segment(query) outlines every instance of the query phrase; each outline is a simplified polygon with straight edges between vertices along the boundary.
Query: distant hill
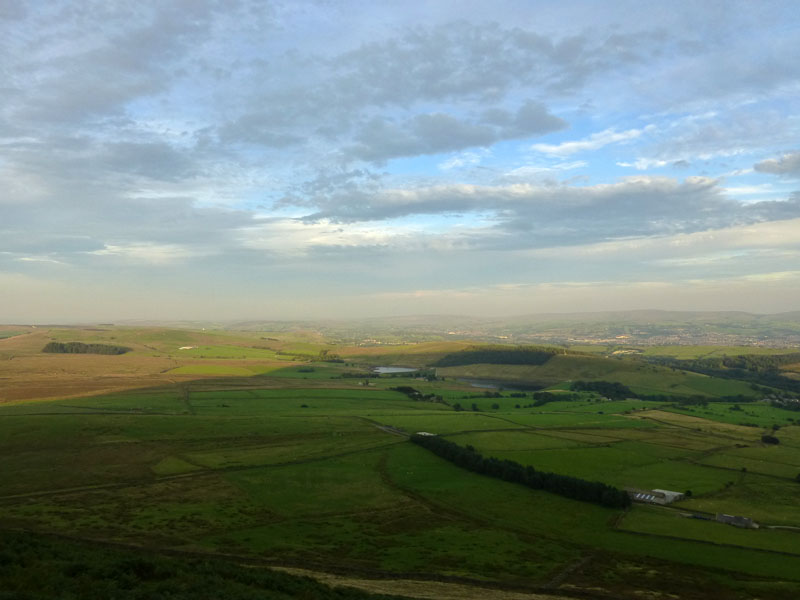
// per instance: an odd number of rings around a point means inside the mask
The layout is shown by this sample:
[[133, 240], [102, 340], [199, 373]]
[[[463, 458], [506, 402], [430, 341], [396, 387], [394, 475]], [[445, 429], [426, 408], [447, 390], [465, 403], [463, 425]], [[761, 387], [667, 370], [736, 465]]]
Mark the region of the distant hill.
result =
[[571, 313], [545, 313], [492, 318], [457, 315], [421, 315], [351, 320], [255, 321], [228, 323], [224, 328], [228, 330], [259, 331], [314, 331], [339, 342], [367, 343], [371, 341], [391, 343], [449, 340], [489, 341], [503, 343], [611, 344], [636, 345], [712, 345], [790, 347], [800, 346], [800, 311], [775, 314], [758, 314], [735, 311], [693, 311], [636, 310], [622, 311]]
[[771, 314], [760, 314], [737, 311], [693, 311], [634, 310], [622, 311], [556, 313], [542, 313], [501, 317], [476, 317], [464, 315], [412, 315], [359, 319], [267, 320], [158, 322], [148, 321], [124, 321], [116, 324], [134, 326], [154, 325], [185, 329], [238, 332], [267, 332], [315, 335], [335, 343], [360, 345], [413, 343], [452, 340], [518, 344], [551, 344], [568, 345], [591, 344], [649, 346], [684, 345], [723, 346], [762, 346], [778, 348], [800, 347], [800, 311]]

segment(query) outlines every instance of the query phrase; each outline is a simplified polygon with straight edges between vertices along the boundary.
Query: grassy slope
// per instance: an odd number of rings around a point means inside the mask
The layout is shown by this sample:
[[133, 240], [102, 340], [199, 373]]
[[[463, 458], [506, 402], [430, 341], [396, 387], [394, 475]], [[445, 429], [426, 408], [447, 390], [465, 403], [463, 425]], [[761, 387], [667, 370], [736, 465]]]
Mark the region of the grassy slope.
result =
[[448, 377], [481, 378], [512, 382], [517, 381], [535, 382], [549, 387], [570, 380], [602, 380], [617, 381], [629, 387], [635, 392], [643, 394], [673, 394], [719, 396], [742, 394], [752, 396], [754, 392], [747, 383], [716, 378], [644, 364], [639, 361], [588, 356], [568, 355], [556, 355], [543, 365], [538, 366], [516, 365], [488, 365], [482, 364], [459, 367], [437, 368], [437, 374]]

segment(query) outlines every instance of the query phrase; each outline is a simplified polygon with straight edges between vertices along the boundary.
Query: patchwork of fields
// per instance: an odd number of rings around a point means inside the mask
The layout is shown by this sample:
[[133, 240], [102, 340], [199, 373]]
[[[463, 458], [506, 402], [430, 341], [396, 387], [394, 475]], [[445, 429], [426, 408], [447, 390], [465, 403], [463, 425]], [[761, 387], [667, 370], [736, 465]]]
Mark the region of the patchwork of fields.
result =
[[[735, 570], [736, 587], [763, 577], [800, 581], [800, 533], [790, 529], [737, 530], [722, 524], [685, 518], [684, 514], [726, 512], [754, 517], [763, 525], [800, 526], [800, 487], [794, 479], [800, 468], [800, 434], [794, 425], [781, 428], [782, 444], [771, 448], [758, 441], [761, 430], [660, 410], [645, 402], [558, 402], [535, 408], [516, 408], [520, 398], [476, 399], [477, 412], [457, 412], [445, 404], [415, 401], [385, 387], [419, 382], [397, 378], [350, 389], [307, 387], [280, 389], [210, 389], [207, 383], [68, 401], [6, 404], [0, 407], [0, 484], [3, 527], [31, 529], [82, 538], [173, 549], [256, 557], [268, 563], [306, 568], [425, 577], [440, 576], [514, 583], [523, 589], [542, 590], [552, 583], [581, 586], [581, 573], [559, 580], [560, 573], [601, 551], [610, 571], [659, 558], [658, 571], [666, 575], [700, 567]], [[545, 470], [622, 486], [692, 490], [692, 498], [670, 508], [636, 506], [626, 514], [464, 472], [380, 426], [436, 432], [493, 457], [507, 458]], [[428, 381], [424, 385], [465, 403], [472, 392]], [[647, 582], [606, 582], [608, 593], [628, 593]], [[784, 422], [786, 411], [758, 406], [763, 422]]]
[[[681, 597], [794, 598], [800, 593], [800, 429], [794, 412], [755, 402], [714, 402], [692, 405], [636, 400], [608, 400], [592, 392], [565, 393], [563, 374], [590, 369], [646, 389], [705, 390], [709, 398], [725, 395], [740, 383], [687, 374], [579, 356], [567, 366], [544, 365], [554, 380], [553, 393], [565, 398], [534, 406], [532, 392], [484, 391], [461, 382], [446, 368], [446, 378], [370, 377], [363, 363], [290, 361], [280, 348], [245, 348], [180, 336], [168, 342], [195, 346], [182, 364], [160, 354], [156, 332], [130, 357], [76, 357], [101, 363], [118, 358], [117, 369], [146, 360], [173, 360], [165, 378], [149, 388], [0, 404], [0, 527], [164, 551], [229, 556], [266, 565], [345, 574], [352, 578], [432, 580], [533, 592], [635, 599], [656, 591]], [[627, 511], [613, 510], [467, 472], [407, 441], [408, 433], [430, 431], [483, 454], [548, 471], [617, 486], [687, 492], [687, 498], [666, 508], [637, 504]], [[716, 512], [744, 516], [759, 522], [759, 529], [739, 529], [713, 521]], [[85, 363], [64, 356], [48, 359], [74, 367]], [[494, 365], [496, 374], [519, 370], [516, 365]], [[462, 369], [485, 373], [490, 365], [471, 365]], [[417, 389], [417, 399], [392, 387]], [[779, 444], [763, 443], [766, 434], [779, 438]], [[41, 360], [31, 352], [25, 360]]]

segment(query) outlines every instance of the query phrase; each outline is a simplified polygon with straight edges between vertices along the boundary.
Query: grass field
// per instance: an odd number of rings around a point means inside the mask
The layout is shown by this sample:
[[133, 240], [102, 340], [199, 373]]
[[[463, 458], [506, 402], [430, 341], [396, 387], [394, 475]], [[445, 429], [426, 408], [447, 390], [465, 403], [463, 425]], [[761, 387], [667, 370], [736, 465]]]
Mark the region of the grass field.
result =
[[[165, 370], [149, 377], [150, 387], [88, 395], [73, 394], [0, 404], [0, 526], [176, 552], [201, 552], [312, 570], [426, 579], [458, 578], [459, 583], [511, 586], [523, 591], [624, 598], [650, 597], [654, 591], [679, 597], [793, 598], [800, 594], [800, 533], [787, 529], [737, 530], [729, 526], [675, 515], [720, 512], [748, 516], [767, 526], [800, 527], [800, 430], [793, 413], [761, 404], [712, 403], [687, 410], [669, 402], [603, 401], [589, 393], [533, 408], [531, 393], [495, 396], [452, 379], [429, 381], [408, 377], [369, 379], [339, 377], [359, 368], [346, 363], [284, 361], [278, 354], [292, 339], [229, 338], [213, 333], [123, 332], [113, 330], [81, 334], [141, 345], [130, 357], [44, 357], [25, 349], [37, 332], [3, 340], [3, 352], [14, 344], [21, 368], [51, 368], [54, 387], [61, 378], [95, 381], [101, 368], [131, 371], [131, 381], [158, 363]], [[691, 490], [692, 496], [665, 510], [637, 504], [627, 514], [467, 472], [406, 441], [403, 432], [431, 431], [490, 456], [510, 459], [539, 469], [625, 487]], [[673, 383], [721, 394], [718, 381], [610, 360], [578, 357], [576, 362], [550, 365], [551, 375], [589, 370], [611, 380], [627, 377], [666, 390]], [[229, 357], [187, 358], [185, 363], [153, 353], [174, 344], [201, 344]], [[421, 401], [389, 388], [407, 385], [442, 401]], [[419, 344], [417, 356], [430, 356], [453, 345]], [[778, 445], [763, 445], [761, 437], [766, 431], [781, 439]], [[369, 355], [380, 365], [387, 354], [383, 348]], [[319, 349], [319, 340], [295, 342]]]
[[642, 352], [644, 356], [666, 356], [681, 359], [716, 358], [728, 356], [755, 355], [770, 355], [785, 354], [792, 351], [785, 348], [772, 348], [753, 346], [687, 346], [650, 346], [642, 348]]
[[670, 407], [665, 409], [673, 412], [728, 423], [740, 425], [745, 424], [754, 425], [759, 427], [786, 426], [800, 420], [800, 413], [770, 406], [763, 403], [715, 403], [700, 407]]
[[[682, 422], [697, 418], [654, 410], [640, 401], [552, 403], [534, 410], [511, 408], [489, 412], [457, 412], [445, 405], [414, 401], [399, 392], [371, 387], [332, 388], [206, 389], [198, 382], [159, 391], [117, 394], [73, 402], [19, 403], [0, 407], [0, 482], [3, 526], [28, 527], [80, 537], [256, 556], [285, 564], [314, 564], [402, 573], [419, 571], [540, 586], [594, 547], [637, 557], [636, 545], [623, 536], [626, 530], [659, 537], [669, 531], [684, 541], [660, 547], [661, 559], [722, 567], [730, 560], [746, 563], [747, 552], [782, 549], [794, 539], [786, 530], [752, 539], [721, 525], [708, 529], [684, 519], [680, 536], [674, 534], [673, 516], [634, 506], [617, 533], [609, 527], [616, 512], [465, 473], [376, 425], [449, 434], [459, 444], [472, 444], [483, 453], [548, 470], [618, 485], [694, 490], [684, 510], [716, 510], [766, 517], [740, 488], [759, 482], [755, 468], [745, 477], [716, 460], [760, 461], [776, 472], [800, 464], [800, 454], [791, 444], [774, 449], [736, 448], [732, 436], [743, 427], [704, 420], [712, 430], [702, 436]], [[794, 480], [767, 478], [771, 497], [781, 499], [768, 511], [774, 525], [800, 523]], [[743, 548], [725, 548], [714, 561], [690, 547], [704, 539]], [[777, 567], [751, 559], [744, 572], [771, 577]], [[660, 421], [666, 415], [677, 419], [675, 424]], [[536, 519], [527, 518], [534, 506]]]
[[489, 379], [499, 381], [536, 383], [542, 386], [556, 386], [564, 381], [585, 380], [607, 380], [622, 383], [638, 394], [651, 395], [702, 395], [712, 397], [740, 395], [753, 396], [754, 392], [748, 384], [738, 381], [715, 378], [632, 361], [590, 356], [556, 355], [544, 364], [539, 366], [519, 365], [500, 365], [480, 364], [457, 367], [438, 368], [436, 373], [444, 377], [483, 379]]
[[658, 507], [646, 506], [625, 516], [620, 526], [621, 530], [702, 541], [714, 540], [714, 543], [762, 549], [792, 554], [800, 556], [800, 533], [789, 530], [773, 529], [743, 529], [710, 520], [688, 518], [678, 511], [666, 511]]

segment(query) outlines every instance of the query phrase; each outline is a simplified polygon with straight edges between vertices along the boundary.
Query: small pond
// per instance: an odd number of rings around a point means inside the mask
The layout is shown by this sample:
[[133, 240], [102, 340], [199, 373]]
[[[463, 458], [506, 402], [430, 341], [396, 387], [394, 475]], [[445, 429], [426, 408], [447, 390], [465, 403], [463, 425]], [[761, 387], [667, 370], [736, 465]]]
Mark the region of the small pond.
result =
[[418, 369], [414, 368], [399, 367], [385, 366], [373, 367], [373, 372], [380, 374], [410, 373], [418, 371]]

